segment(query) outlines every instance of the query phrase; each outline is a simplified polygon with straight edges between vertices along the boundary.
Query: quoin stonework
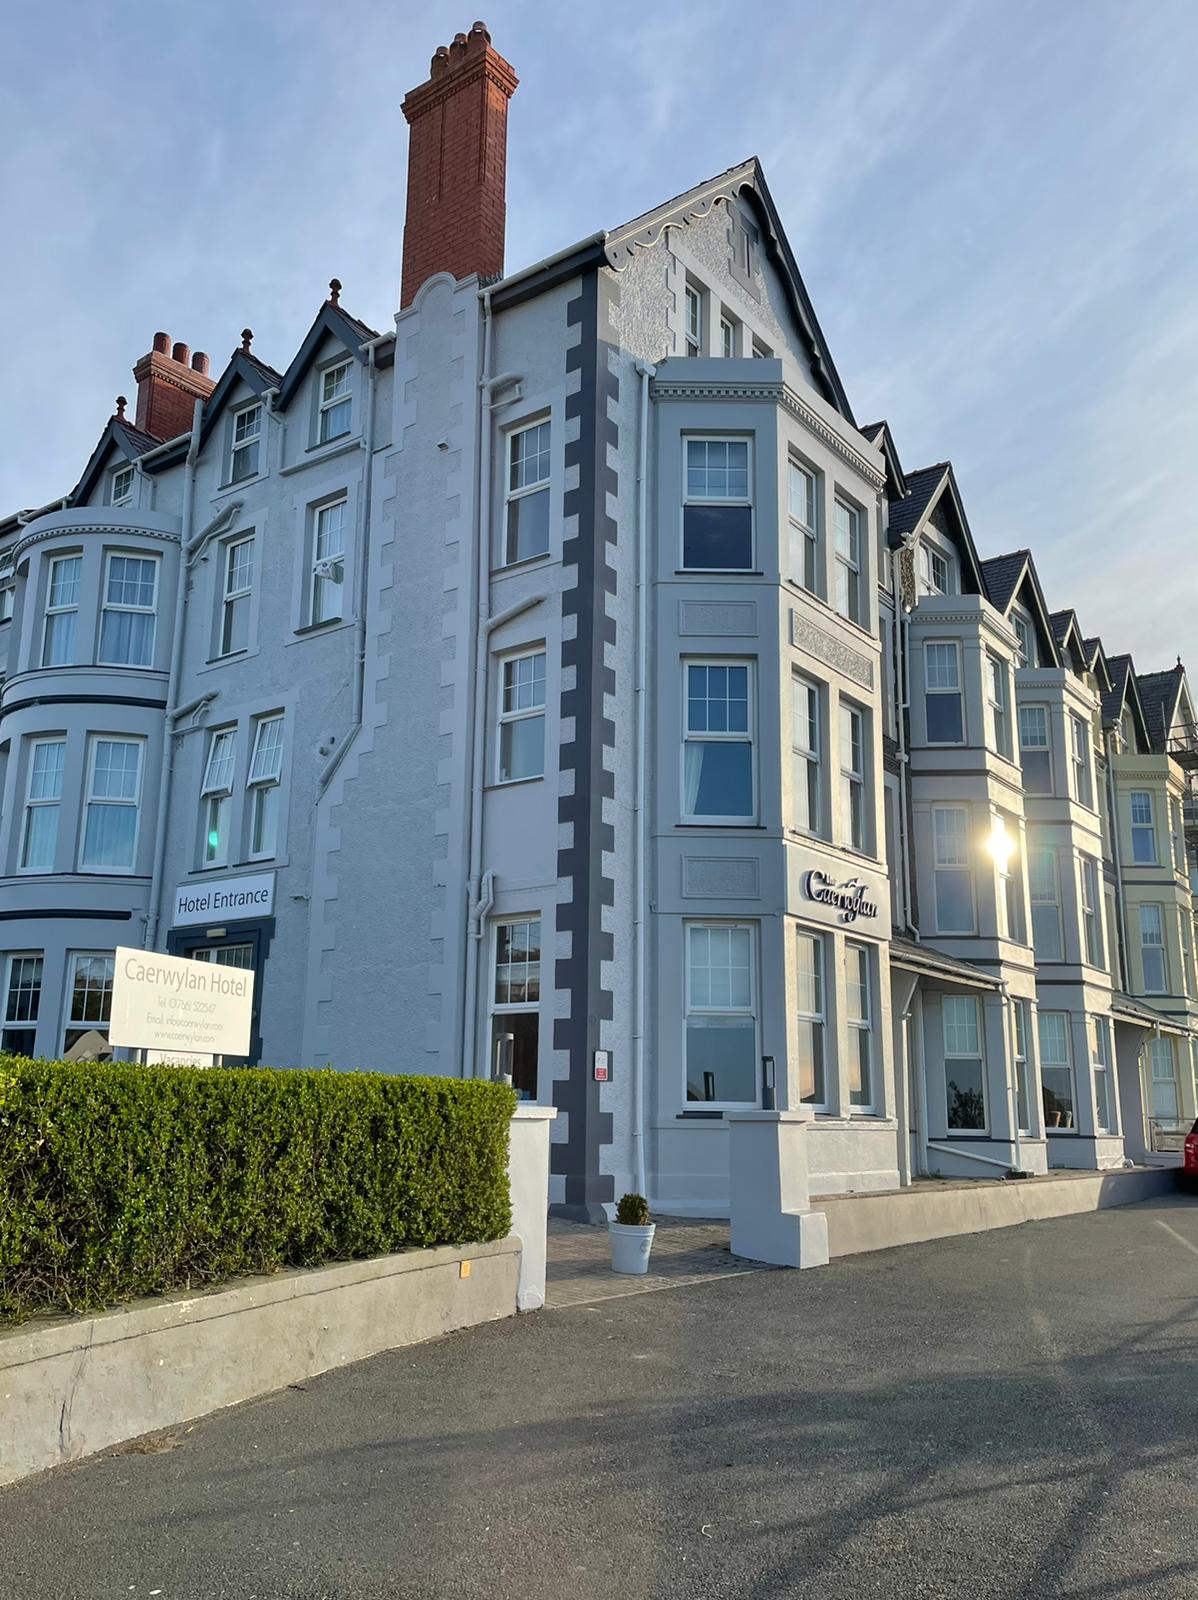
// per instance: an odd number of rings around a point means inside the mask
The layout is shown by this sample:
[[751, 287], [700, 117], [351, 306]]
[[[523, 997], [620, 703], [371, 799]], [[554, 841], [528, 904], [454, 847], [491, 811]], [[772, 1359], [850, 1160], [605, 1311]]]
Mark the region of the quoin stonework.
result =
[[473, 1076], [509, 1073], [522, 1096], [555, 1107], [551, 1200], [565, 1214], [596, 1219], [624, 1189], [640, 1189], [661, 1212], [717, 1215], [728, 1208], [728, 1113], [761, 1105], [768, 1069], [780, 1109], [806, 1109], [812, 1192], [897, 1188], [926, 1171], [964, 1177], [1170, 1159], [1195, 1112], [1194, 803], [1198, 734], [1182, 663], [1136, 663], [1040, 586], [1032, 551], [987, 549], [950, 463], [905, 463], [886, 423], [857, 421], [757, 160], [746, 160], [620, 227], [571, 242], [533, 268], [504, 273], [507, 118], [519, 112], [516, 74], [478, 23], [441, 50], [402, 106], [412, 141], [400, 310], [381, 332], [348, 311], [335, 278], [294, 354], [260, 351], [247, 327], [215, 378], [208, 358], [159, 331], [69, 493], [0, 522], [0, 1014], [7, 1051], [104, 1054], [118, 945], [254, 971], [253, 1061]]

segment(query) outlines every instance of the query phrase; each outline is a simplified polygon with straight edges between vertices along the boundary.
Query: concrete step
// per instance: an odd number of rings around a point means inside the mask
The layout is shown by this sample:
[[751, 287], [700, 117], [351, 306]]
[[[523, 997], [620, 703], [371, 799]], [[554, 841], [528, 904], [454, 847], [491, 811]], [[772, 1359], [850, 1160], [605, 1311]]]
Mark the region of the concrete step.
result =
[[904, 1190], [810, 1198], [812, 1208], [826, 1213], [830, 1252], [832, 1258], [913, 1243], [1130, 1204], [1175, 1191], [1178, 1173], [1172, 1168], [1137, 1168], [1129, 1170], [1094, 1172], [1059, 1171], [1025, 1180], [921, 1180]]

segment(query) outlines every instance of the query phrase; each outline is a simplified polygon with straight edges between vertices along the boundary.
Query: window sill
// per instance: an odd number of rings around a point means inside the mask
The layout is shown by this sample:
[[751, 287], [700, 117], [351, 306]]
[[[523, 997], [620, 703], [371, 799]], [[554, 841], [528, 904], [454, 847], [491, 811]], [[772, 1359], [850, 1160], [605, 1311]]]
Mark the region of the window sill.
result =
[[518, 778], [499, 780], [484, 786], [484, 793], [521, 787], [544, 781], [545, 773]]
[[686, 568], [675, 569], [674, 576], [685, 576], [691, 578], [724, 580], [730, 578], [764, 578], [766, 575], [763, 570], [738, 568], [730, 569], [701, 569]]
[[292, 643], [299, 639], [305, 638], [325, 633], [331, 633], [343, 628], [352, 626], [353, 618], [336, 618], [317, 623], [309, 623], [293, 629], [293, 638], [287, 642]]
[[263, 470], [256, 473], [240, 479], [221, 483], [212, 493], [212, 500], [223, 500], [258, 484], [270, 475]]
[[494, 581], [512, 573], [523, 572], [541, 565], [549, 565], [553, 558], [552, 553], [548, 550], [511, 562], [498, 565], [491, 568], [490, 575]]
[[677, 822], [674, 826], [681, 829], [693, 830], [714, 829], [730, 829], [740, 831], [765, 831], [765, 825], [757, 822], [750, 822], [734, 819], [713, 819], [685, 820]]
[[[704, 1109], [702, 1110], [687, 1110], [675, 1114], [675, 1120], [712, 1121], [722, 1121], [725, 1111], [721, 1109]], [[753, 1107], [747, 1106], [729, 1109], [753, 1109]]]
[[305, 447], [303, 458], [278, 468], [279, 477], [286, 477], [305, 470], [313, 466], [339, 457], [361, 447], [361, 442], [357, 436], [340, 436], [335, 440]]

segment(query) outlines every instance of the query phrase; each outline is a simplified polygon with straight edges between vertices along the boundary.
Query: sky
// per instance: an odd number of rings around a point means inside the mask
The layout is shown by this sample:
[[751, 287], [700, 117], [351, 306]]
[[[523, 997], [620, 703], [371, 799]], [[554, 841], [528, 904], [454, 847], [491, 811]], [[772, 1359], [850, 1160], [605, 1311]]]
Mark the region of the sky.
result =
[[[1198, 3], [1193, 0], [666, 0], [604, 0], [602, 6], [487, 0], [491, 40], [521, 76], [509, 119], [507, 270], [515, 270], [603, 227], [613, 227], [754, 153], [759, 157], [858, 420], [888, 419], [907, 468], [951, 458], [981, 555], [1031, 546], [1050, 608], [1076, 607], [1084, 630], [1153, 671], [1183, 655], [1198, 678]], [[0, 186], [8, 232], [0, 310], [7, 380], [0, 389], [0, 513], [41, 504], [70, 490], [156, 329], [210, 354], [217, 373], [250, 325], [256, 354], [285, 367], [337, 275], [345, 307], [376, 328], [388, 328], [398, 301], [406, 164], [402, 95], [426, 77], [432, 51], [475, 20], [457, 4], [312, 0], [60, 0], [9, 14], [0, 95]]]

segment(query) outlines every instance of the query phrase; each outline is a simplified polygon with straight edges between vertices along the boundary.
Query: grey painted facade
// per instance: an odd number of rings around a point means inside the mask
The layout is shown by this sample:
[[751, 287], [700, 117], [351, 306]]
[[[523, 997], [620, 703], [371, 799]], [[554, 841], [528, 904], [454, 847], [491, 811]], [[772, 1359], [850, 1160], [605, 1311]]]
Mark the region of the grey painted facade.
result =
[[[923, 1170], [963, 1175], [1114, 1163], [1160, 1151], [1194, 1109], [1193, 1035], [1198, 1018], [1184, 812], [1195, 737], [1184, 678], [1158, 731], [1118, 701], [1111, 664], [1046, 615], [1031, 563], [1010, 595], [977, 556], [951, 468], [905, 476], [887, 429], [857, 427], [755, 161], [617, 230], [496, 285], [435, 275], [380, 336], [327, 303], [285, 373], [235, 353], [190, 440], [148, 442], [112, 420], [74, 497], [0, 524], [0, 587], [13, 586], [12, 620], [0, 622], [0, 1001], [8, 1046], [51, 1054], [102, 1046], [106, 952], [129, 942], [256, 966], [255, 1060], [478, 1076], [509, 1069], [523, 1092], [552, 1107], [551, 1203], [594, 1219], [625, 1189], [642, 1187], [662, 1211], [718, 1215], [728, 1201], [727, 1110], [763, 1103], [769, 1060], [778, 1107], [808, 1109], [812, 1192], [894, 1189]], [[180, 907], [208, 887], [252, 878], [270, 885], [254, 914], [197, 919]], [[1142, 936], [1160, 907], [1167, 988]], [[1149, 861], [1143, 828], [1147, 792], [1158, 832]]]

